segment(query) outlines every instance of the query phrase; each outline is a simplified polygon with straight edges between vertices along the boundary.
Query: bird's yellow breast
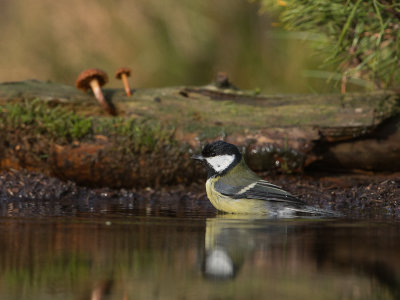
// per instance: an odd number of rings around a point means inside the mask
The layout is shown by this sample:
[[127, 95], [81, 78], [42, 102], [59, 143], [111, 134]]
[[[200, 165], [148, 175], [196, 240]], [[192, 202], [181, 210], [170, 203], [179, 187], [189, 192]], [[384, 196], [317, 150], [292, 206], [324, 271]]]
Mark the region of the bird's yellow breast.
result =
[[265, 201], [260, 200], [244, 199], [233, 199], [220, 193], [215, 190], [214, 185], [218, 178], [209, 178], [206, 183], [206, 191], [208, 198], [214, 207], [219, 210], [228, 213], [263, 214], [269, 213], [265, 205]]

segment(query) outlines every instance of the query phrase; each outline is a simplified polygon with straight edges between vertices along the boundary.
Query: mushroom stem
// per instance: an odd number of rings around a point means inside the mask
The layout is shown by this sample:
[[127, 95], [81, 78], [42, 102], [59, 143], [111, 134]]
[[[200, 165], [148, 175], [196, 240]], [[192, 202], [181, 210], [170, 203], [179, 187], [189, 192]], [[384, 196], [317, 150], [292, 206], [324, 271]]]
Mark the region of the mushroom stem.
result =
[[341, 94], [345, 94], [346, 92], [346, 88], [347, 76], [345, 75], [343, 75], [341, 79]]
[[121, 75], [121, 76], [125, 90], [127, 96], [131, 96], [131, 91], [130, 89], [127, 75], [124, 73], [122, 74]]
[[101, 90], [100, 84], [99, 84], [98, 80], [94, 79], [90, 81], [90, 85], [93, 92], [100, 105], [109, 113], [112, 115], [115, 115], [115, 111], [113, 107], [112, 108], [106, 100]]

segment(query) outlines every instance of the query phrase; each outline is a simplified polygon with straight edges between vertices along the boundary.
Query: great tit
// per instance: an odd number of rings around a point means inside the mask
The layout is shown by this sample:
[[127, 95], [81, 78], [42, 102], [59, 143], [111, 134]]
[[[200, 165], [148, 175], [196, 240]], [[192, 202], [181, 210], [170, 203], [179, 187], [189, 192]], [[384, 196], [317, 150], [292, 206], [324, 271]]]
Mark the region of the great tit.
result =
[[272, 216], [312, 215], [335, 215], [335, 213], [310, 206], [280, 187], [262, 179], [247, 166], [242, 155], [235, 145], [222, 141], [217, 141], [205, 146], [202, 151], [201, 155], [194, 155], [192, 158], [201, 162], [205, 165], [208, 172], [206, 184], [206, 190], [208, 198], [215, 208], [223, 212], [230, 213], [259, 214], [268, 214]]

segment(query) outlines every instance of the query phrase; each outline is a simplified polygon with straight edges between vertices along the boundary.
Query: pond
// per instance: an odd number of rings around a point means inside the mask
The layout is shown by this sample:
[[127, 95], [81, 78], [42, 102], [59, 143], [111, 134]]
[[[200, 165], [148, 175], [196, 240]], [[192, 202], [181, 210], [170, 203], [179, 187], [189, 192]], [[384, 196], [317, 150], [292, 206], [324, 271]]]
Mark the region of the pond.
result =
[[297, 219], [263, 219], [254, 217], [216, 214], [212, 209], [196, 214], [192, 210], [178, 215], [169, 209], [159, 210], [156, 215], [151, 207], [139, 208], [125, 200], [113, 203], [103, 199], [90, 203], [63, 204], [56, 201], [7, 201], [3, 199], [0, 204], [0, 299], [253, 299], [398, 299], [400, 295], [400, 222], [380, 220], [322, 219], [313, 218]]

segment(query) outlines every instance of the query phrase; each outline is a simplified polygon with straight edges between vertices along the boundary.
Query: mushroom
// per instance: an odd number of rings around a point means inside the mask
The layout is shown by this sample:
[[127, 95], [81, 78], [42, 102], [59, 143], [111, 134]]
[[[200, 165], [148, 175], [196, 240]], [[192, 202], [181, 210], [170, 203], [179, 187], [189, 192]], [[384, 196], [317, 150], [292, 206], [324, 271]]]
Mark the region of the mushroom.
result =
[[99, 103], [106, 111], [112, 115], [116, 115], [114, 107], [109, 104], [106, 100], [101, 90], [101, 86], [102, 86], [108, 82], [108, 78], [107, 74], [103, 71], [98, 69], [92, 68], [93, 69], [88, 69], [82, 72], [78, 77], [75, 84], [78, 89], [85, 91], [91, 88], [95, 96], [95, 97]]
[[223, 87], [228, 87], [230, 86], [230, 82], [228, 76], [229, 75], [225, 72], [220, 71], [220, 72], [217, 73], [215, 81], [218, 87], [225, 88]]
[[131, 69], [127, 67], [122, 67], [118, 69], [115, 74], [115, 78], [120, 79], [122, 79], [124, 86], [125, 91], [127, 96], [131, 96], [131, 92], [128, 81], [128, 77], [130, 77], [131, 71]]
[[228, 74], [225, 72], [218, 72], [216, 76], [215, 82], [214, 84], [217, 88], [226, 89], [238, 90], [238, 89], [234, 84], [233, 85], [229, 79]]

